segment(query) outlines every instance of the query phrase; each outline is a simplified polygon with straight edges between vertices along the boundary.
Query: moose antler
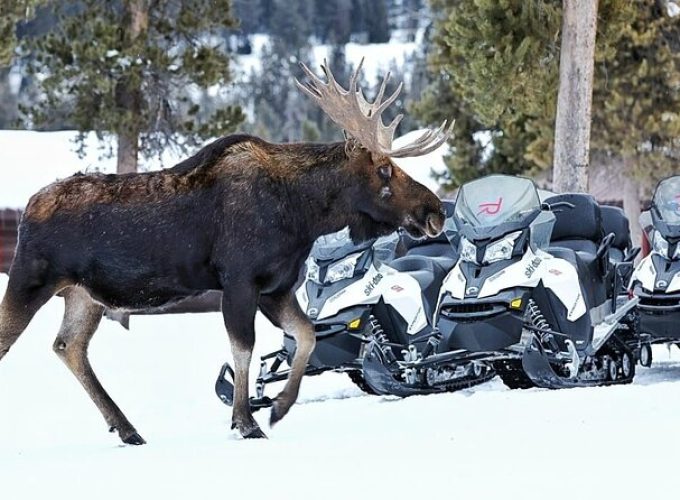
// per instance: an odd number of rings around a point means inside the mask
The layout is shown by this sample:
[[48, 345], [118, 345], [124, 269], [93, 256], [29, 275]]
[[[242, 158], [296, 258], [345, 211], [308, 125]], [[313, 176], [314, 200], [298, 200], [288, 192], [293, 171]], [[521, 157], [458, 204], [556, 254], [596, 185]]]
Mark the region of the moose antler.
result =
[[321, 67], [327, 79], [327, 84], [318, 78], [305, 64], [299, 63], [311, 82], [305, 84], [296, 79], [297, 86], [305, 93], [314, 99], [326, 114], [364, 147], [371, 152], [396, 158], [419, 156], [432, 152], [443, 144], [451, 135], [454, 121], [447, 127], [447, 119], [436, 130], [429, 130], [416, 140], [398, 149], [392, 149], [392, 143], [395, 131], [403, 117], [403, 113], [396, 116], [388, 126], [383, 125], [381, 114], [396, 100], [402, 89], [403, 82], [399, 84], [397, 90], [383, 101], [387, 83], [390, 76], [389, 72], [382, 81], [377, 95], [372, 103], [367, 101], [361, 90], [357, 88], [358, 76], [364, 61], [363, 57], [350, 79], [347, 91], [337, 83], [325, 60]]

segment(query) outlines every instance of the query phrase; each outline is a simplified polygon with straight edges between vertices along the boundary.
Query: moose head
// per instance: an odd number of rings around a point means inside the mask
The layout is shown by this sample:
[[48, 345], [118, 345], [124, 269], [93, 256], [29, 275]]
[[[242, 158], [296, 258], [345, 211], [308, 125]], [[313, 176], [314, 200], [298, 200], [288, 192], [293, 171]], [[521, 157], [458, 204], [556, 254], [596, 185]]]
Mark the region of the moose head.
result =
[[402, 89], [403, 83], [388, 97], [384, 99], [386, 87], [390, 74], [386, 75], [373, 102], [368, 102], [356, 84], [363, 62], [363, 58], [350, 78], [348, 90], [339, 85], [325, 61], [321, 67], [328, 82], [321, 81], [306, 65], [300, 64], [310, 83], [304, 84], [296, 80], [298, 87], [318, 104], [331, 120], [343, 128], [346, 136], [345, 151], [349, 161], [346, 166], [357, 179], [351, 196], [353, 207], [363, 224], [349, 224], [353, 239], [359, 239], [372, 233], [388, 233], [401, 226], [416, 238], [437, 236], [442, 230], [445, 216], [440, 200], [428, 189], [413, 179], [395, 164], [392, 158], [412, 157], [424, 155], [438, 149], [451, 135], [453, 123], [447, 128], [446, 120], [436, 130], [428, 130], [411, 143], [399, 148], [392, 148], [393, 136], [404, 114], [397, 115], [389, 125], [385, 126], [381, 114], [396, 100]]

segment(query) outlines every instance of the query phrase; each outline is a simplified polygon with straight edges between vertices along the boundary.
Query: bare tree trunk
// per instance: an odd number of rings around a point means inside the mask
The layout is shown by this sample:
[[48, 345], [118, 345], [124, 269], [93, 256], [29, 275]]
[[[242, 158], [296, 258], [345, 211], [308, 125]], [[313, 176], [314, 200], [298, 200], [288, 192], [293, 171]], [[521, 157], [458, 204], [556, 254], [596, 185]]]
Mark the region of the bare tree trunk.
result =
[[[121, 110], [128, 112], [132, 118], [132, 123], [125, 130], [118, 130], [117, 167], [117, 173], [137, 172], [138, 168], [139, 139], [140, 129], [135, 125], [141, 121], [134, 119], [141, 114], [141, 89], [133, 87], [129, 81], [119, 81], [117, 87], [117, 101]], [[125, 7], [127, 11], [128, 25], [131, 41], [144, 36], [148, 28], [149, 14], [149, 0], [125, 0]]]
[[555, 128], [555, 141], [553, 175], [553, 189], [558, 192], [586, 192], [588, 185], [587, 168], [589, 161], [589, 151], [594, 60], [594, 53], [597, 23], [598, 0], [563, 0], [562, 36], [560, 62], [560, 77]]
[[128, 173], [137, 172], [138, 168], [138, 135], [134, 134], [127, 134], [123, 132], [118, 133], [117, 162], [117, 173]]
[[623, 163], [624, 169], [622, 173], [624, 177], [623, 208], [626, 215], [630, 222], [631, 238], [634, 246], [640, 246], [642, 241], [642, 229], [639, 222], [639, 217], [641, 209], [640, 190], [639, 183], [629, 174], [632, 170], [633, 164], [632, 158], [624, 158]]

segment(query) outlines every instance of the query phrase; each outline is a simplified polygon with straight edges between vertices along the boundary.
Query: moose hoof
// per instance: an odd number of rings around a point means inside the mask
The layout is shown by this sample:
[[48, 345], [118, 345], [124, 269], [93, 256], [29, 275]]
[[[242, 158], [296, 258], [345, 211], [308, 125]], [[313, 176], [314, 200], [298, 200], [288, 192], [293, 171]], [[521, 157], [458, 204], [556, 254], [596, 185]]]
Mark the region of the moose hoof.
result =
[[258, 427], [255, 428], [245, 433], [242, 433], [243, 438], [246, 439], [267, 439], [267, 437], [265, 433]]
[[146, 444], [146, 441], [136, 432], [124, 438], [121, 437], [122, 441], [126, 444], [135, 445], [141, 445]]
[[276, 399], [272, 407], [270, 417], [270, 426], [273, 426], [281, 420], [288, 412], [290, 408], [290, 405], [286, 405], [281, 402], [281, 400]]

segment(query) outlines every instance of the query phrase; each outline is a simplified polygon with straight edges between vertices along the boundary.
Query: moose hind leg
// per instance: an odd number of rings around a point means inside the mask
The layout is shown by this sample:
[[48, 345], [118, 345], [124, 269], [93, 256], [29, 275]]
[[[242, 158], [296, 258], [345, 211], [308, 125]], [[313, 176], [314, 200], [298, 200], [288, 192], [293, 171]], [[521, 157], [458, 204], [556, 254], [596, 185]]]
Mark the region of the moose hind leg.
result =
[[297, 399], [302, 378], [305, 373], [309, 358], [316, 345], [316, 338], [313, 325], [301, 309], [293, 293], [290, 292], [281, 296], [262, 297], [260, 305], [267, 316], [276, 320], [284, 330], [296, 339], [296, 349], [287, 383], [282, 391], [276, 396], [270, 418], [270, 424], [273, 425], [283, 418], [288, 412]]
[[117, 430], [122, 441], [127, 444], [140, 445], [146, 443], [104, 389], [93, 371], [89, 361], [87, 352], [89, 343], [99, 324], [103, 314], [103, 307], [93, 301], [84, 289], [77, 287], [72, 287], [64, 290], [65, 310], [62, 325], [53, 346], [54, 351], [79, 381], [102, 414], [111, 432]]
[[226, 291], [223, 295], [222, 308], [225, 324], [229, 337], [235, 366], [234, 381], [234, 400], [232, 416], [232, 429], [236, 427], [244, 438], [267, 438], [253, 417], [249, 400], [249, 369], [255, 340], [254, 319], [258, 302], [242, 291], [229, 295]]

